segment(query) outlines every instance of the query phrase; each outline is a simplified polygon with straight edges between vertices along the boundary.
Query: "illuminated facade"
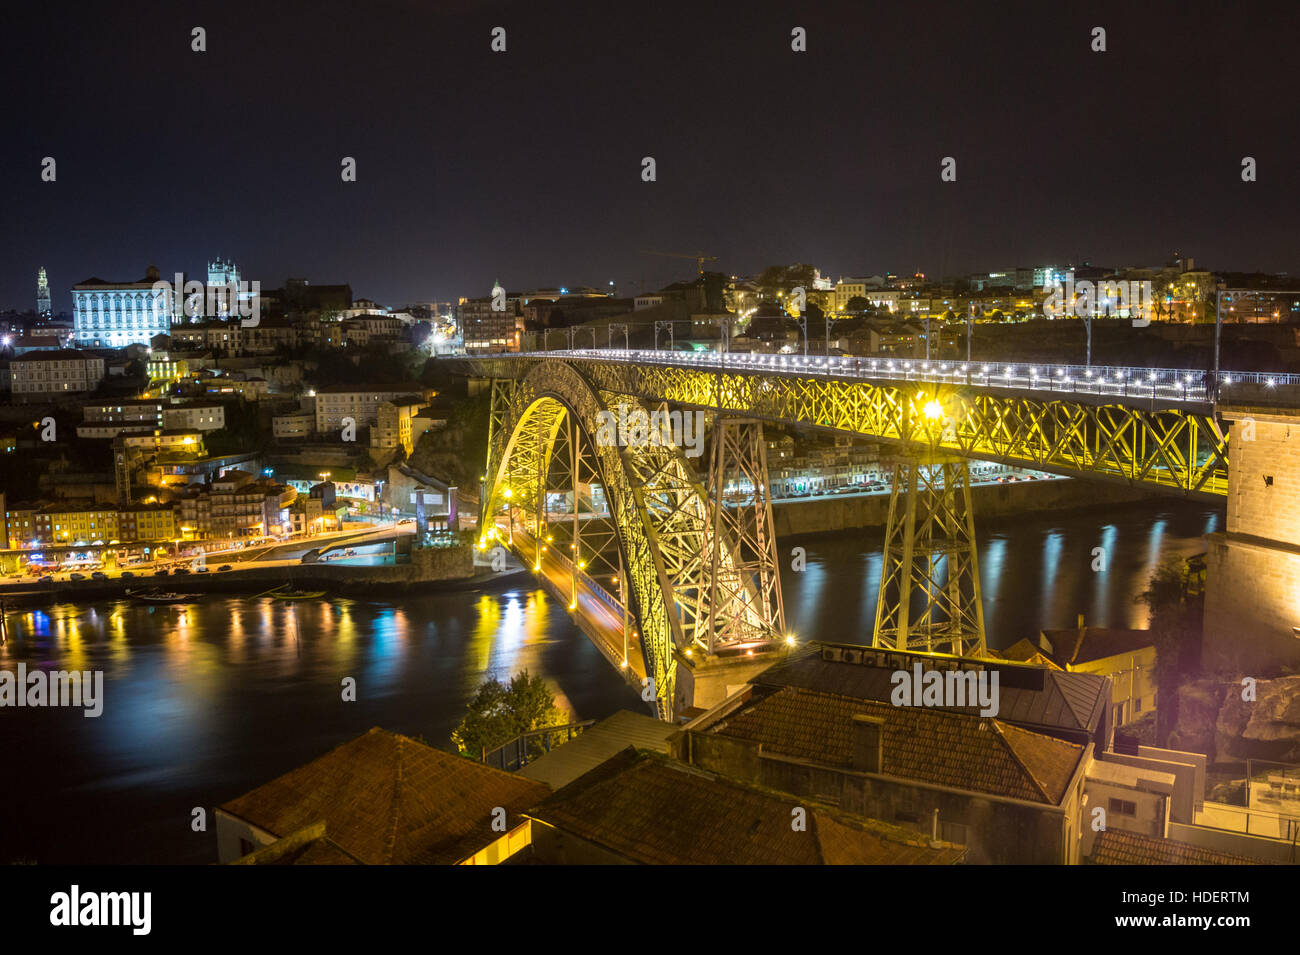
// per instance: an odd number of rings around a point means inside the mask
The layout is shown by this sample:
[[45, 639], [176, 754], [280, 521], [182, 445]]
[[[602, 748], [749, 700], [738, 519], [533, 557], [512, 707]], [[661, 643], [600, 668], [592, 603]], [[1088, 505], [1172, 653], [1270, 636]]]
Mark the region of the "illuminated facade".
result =
[[52, 316], [51, 299], [47, 276], [44, 268], [40, 267], [38, 274], [37, 314], [40, 318], [48, 319]]
[[120, 348], [132, 344], [148, 344], [155, 335], [169, 333], [173, 318], [173, 298], [166, 290], [155, 290], [154, 285], [160, 281], [160, 272], [151, 264], [144, 278], [135, 282], [110, 282], [95, 277], [73, 286], [74, 310], [74, 340], [82, 346]]

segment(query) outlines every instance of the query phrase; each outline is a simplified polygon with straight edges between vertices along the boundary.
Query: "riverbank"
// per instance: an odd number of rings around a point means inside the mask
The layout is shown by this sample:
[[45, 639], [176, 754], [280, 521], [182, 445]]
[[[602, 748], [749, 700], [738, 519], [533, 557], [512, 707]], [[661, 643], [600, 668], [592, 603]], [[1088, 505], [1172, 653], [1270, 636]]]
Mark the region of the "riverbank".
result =
[[332, 595], [348, 596], [377, 595], [386, 597], [410, 594], [469, 590], [505, 582], [525, 573], [524, 569], [502, 573], [480, 571], [474, 566], [472, 546], [413, 549], [409, 563], [378, 565], [322, 563], [242, 569], [235, 563], [230, 571], [217, 571], [214, 567], [204, 574], [193, 573], [158, 577], [146, 572], [132, 578], [112, 577], [106, 580], [57, 581], [50, 584], [27, 583], [0, 585], [0, 598], [12, 605], [89, 601], [124, 597], [128, 591], [157, 590], [194, 594], [255, 594], [289, 584], [300, 590], [323, 590]]
[[[1139, 487], [1077, 479], [1061, 479], [977, 485], [970, 492], [977, 527], [983, 522], [1017, 515], [1047, 512], [1066, 514], [1102, 507], [1140, 503], [1170, 497]], [[884, 528], [888, 515], [890, 494], [854, 495], [809, 498], [773, 502], [773, 520], [777, 538], [848, 530]]]

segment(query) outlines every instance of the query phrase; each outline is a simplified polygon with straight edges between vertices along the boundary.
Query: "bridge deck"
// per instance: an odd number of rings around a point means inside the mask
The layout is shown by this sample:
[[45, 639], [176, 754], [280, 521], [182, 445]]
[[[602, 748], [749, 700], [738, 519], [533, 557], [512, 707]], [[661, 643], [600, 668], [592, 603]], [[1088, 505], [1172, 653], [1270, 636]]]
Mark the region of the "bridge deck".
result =
[[[577, 571], [577, 606], [570, 613], [581, 630], [614, 667], [621, 671], [632, 685], [640, 687], [647, 671], [639, 639], [634, 635], [635, 619], [628, 613], [629, 629], [625, 631], [623, 605], [582, 571]], [[540, 571], [532, 571], [550, 593], [568, 609], [572, 597], [573, 566], [566, 556], [549, 547], [543, 554]], [[511, 551], [530, 571], [534, 566], [536, 543], [528, 533], [516, 526]], [[509, 540], [509, 529], [502, 526], [502, 539]]]

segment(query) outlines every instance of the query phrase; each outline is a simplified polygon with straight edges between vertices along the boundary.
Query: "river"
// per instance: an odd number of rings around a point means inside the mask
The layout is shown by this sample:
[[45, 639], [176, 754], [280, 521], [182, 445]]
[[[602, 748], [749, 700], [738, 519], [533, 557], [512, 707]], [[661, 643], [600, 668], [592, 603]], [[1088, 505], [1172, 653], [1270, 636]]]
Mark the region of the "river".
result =
[[[547, 677], [563, 707], [583, 718], [603, 718], [621, 707], [646, 711], [638, 696], [568, 620], [564, 607], [530, 584], [370, 601], [342, 599], [297, 604], [260, 598], [211, 597], [187, 606], [150, 608], [116, 600], [9, 612], [9, 642], [0, 648], [0, 669], [103, 670], [105, 702], [102, 715], [88, 719], [78, 709], [0, 708], [0, 863], [27, 861], [46, 863], [213, 862], [216, 854], [212, 808], [377, 725], [444, 746], [476, 687], [487, 675], [505, 679], [524, 668]], [[1028, 515], [979, 529], [979, 557], [989, 646], [1002, 648], [1045, 627], [1072, 626], [1079, 612], [1093, 625], [1144, 627], [1145, 608], [1133, 600], [1165, 553], [1192, 554], [1204, 549], [1203, 534], [1222, 528], [1222, 511], [1206, 505], [1172, 502], [1157, 509], [1146, 505], [1061, 517]], [[782, 540], [784, 594], [788, 626], [800, 638], [866, 643], [870, 636], [881, 561], [878, 531]], [[797, 545], [808, 551], [805, 571], [790, 570], [790, 548]], [[192, 831], [193, 808], [207, 808], [208, 832]], [[342, 702], [342, 680], [356, 679], [357, 702]], [[1092, 571], [1096, 547], [1104, 548], [1103, 569]]]

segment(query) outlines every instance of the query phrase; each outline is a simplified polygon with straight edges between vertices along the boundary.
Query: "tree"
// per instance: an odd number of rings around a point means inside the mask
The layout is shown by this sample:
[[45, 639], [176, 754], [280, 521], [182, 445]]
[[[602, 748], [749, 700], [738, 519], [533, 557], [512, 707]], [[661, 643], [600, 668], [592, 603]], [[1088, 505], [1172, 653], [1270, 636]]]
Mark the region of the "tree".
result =
[[[495, 679], [484, 680], [467, 706], [467, 713], [450, 737], [463, 755], [476, 759], [524, 733], [551, 726], [565, 725], [566, 717], [554, 704], [554, 696], [542, 676], [531, 676], [526, 669], [512, 678], [508, 686]], [[529, 741], [529, 756], [536, 756], [545, 751], [544, 740], [539, 737]]]
[[846, 310], [850, 313], [859, 315], [866, 311], [870, 306], [870, 302], [865, 297], [859, 296], [852, 296], [846, 304]]
[[1177, 693], [1179, 687], [1191, 681], [1199, 673], [1203, 610], [1203, 597], [1191, 588], [1185, 560], [1177, 555], [1170, 555], [1153, 572], [1147, 589], [1135, 599], [1146, 604], [1150, 612], [1150, 629], [1156, 652], [1155, 676], [1157, 692], [1156, 738], [1158, 745], [1162, 745], [1177, 722]]

